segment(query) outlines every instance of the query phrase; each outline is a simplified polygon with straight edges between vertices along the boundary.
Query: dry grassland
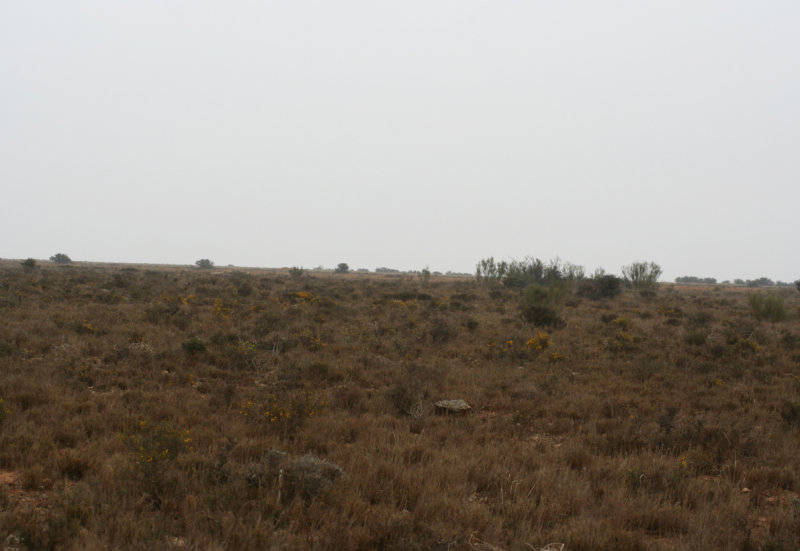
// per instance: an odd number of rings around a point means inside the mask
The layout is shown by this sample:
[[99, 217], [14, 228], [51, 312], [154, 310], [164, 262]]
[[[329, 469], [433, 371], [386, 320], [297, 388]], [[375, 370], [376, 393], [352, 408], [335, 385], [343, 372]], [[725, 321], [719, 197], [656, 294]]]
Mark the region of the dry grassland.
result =
[[[295, 279], [285, 273], [95, 266], [45, 266], [30, 271], [5, 263], [0, 276], [0, 550], [149, 549], [243, 550], [247, 549], [528, 550], [563, 543], [565, 551], [691, 549], [795, 549], [800, 536], [800, 295], [793, 290], [784, 298], [790, 319], [779, 323], [755, 320], [745, 293], [733, 289], [662, 286], [655, 297], [644, 298], [629, 290], [614, 299], [592, 300], [570, 295], [561, 313], [566, 325], [557, 329], [526, 326], [519, 315], [519, 291], [456, 279], [433, 278], [429, 284], [402, 276], [307, 274]], [[445, 399], [466, 399], [473, 411], [461, 416], [434, 415], [434, 402]]]

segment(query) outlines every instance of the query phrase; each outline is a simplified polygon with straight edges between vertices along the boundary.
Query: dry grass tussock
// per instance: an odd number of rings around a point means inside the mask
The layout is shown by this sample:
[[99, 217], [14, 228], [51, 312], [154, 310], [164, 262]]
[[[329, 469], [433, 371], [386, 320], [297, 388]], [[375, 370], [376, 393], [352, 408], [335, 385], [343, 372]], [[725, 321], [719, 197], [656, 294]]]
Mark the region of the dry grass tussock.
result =
[[[785, 295], [786, 319], [756, 318], [746, 294], [733, 289], [662, 287], [654, 297], [627, 291], [612, 299], [592, 300], [570, 291], [555, 327], [533, 327], [520, 316], [521, 290], [480, 286], [469, 280], [435, 278], [424, 282], [399, 276], [289, 274], [99, 266], [47, 267], [31, 270], [4, 264], [0, 276], [0, 548], [11, 549], [218, 549], [549, 550], [793, 549], [800, 538], [800, 326], [798, 293]], [[434, 415], [439, 400], [464, 400], [473, 408], [464, 415]]]

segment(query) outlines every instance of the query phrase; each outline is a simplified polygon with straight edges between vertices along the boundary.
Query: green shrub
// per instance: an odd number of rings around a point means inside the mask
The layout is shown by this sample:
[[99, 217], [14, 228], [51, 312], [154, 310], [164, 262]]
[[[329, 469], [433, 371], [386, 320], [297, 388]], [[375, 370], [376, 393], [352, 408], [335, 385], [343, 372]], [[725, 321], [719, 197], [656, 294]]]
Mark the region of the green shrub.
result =
[[620, 294], [622, 280], [614, 275], [602, 275], [582, 281], [578, 287], [578, 295], [587, 298], [597, 300], [607, 298], [612, 298]]
[[558, 314], [568, 291], [567, 285], [560, 283], [554, 283], [546, 286], [537, 284], [528, 285], [522, 296], [520, 308], [522, 317], [526, 322], [536, 326], [560, 326], [564, 324]]
[[207, 259], [200, 259], [195, 262], [196, 266], [201, 269], [210, 269], [214, 267], [214, 263], [211, 260]]
[[69, 256], [62, 253], [58, 253], [50, 257], [50, 261], [59, 264], [69, 264], [72, 262]]
[[785, 306], [783, 297], [779, 294], [775, 293], [765, 295], [763, 294], [752, 294], [748, 295], [748, 302], [754, 315], [759, 320], [774, 322], [773, 323], [786, 320], [788, 316], [788, 312]]
[[638, 290], [653, 291], [657, 288], [658, 279], [662, 273], [660, 266], [653, 262], [635, 262], [627, 266], [623, 266], [622, 271], [623, 277], [628, 285]]
[[182, 347], [189, 355], [193, 355], [205, 352], [207, 348], [206, 343], [202, 340], [194, 337], [182, 343]]
[[29, 258], [19, 264], [27, 271], [34, 270], [37, 266], [36, 260], [32, 258]]
[[348, 273], [350, 269], [348, 264], [343, 262], [344, 263], [339, 263], [335, 269], [334, 272], [338, 274], [344, 274]]

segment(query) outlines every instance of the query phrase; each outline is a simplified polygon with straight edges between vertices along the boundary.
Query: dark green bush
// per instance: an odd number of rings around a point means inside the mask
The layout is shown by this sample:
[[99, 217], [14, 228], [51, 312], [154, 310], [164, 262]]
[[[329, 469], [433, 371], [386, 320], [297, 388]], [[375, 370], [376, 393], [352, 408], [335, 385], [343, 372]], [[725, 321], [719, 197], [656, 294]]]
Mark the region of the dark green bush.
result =
[[205, 269], [210, 269], [214, 267], [214, 264], [211, 260], [207, 259], [200, 259], [195, 262], [195, 264], [198, 268]]
[[560, 283], [554, 283], [546, 286], [537, 284], [528, 285], [525, 290], [522, 297], [520, 308], [522, 317], [526, 322], [536, 326], [561, 326], [565, 323], [558, 315], [568, 291], [567, 285]]
[[58, 253], [50, 257], [50, 261], [60, 264], [69, 264], [72, 262], [69, 256], [65, 254], [61, 253]]
[[536, 326], [559, 326], [564, 323], [557, 313], [554, 309], [545, 306], [530, 305], [522, 308], [522, 316], [525, 321]]
[[36, 260], [32, 258], [29, 258], [19, 264], [26, 270], [32, 270], [36, 268], [37, 266]]
[[194, 337], [182, 343], [182, 347], [189, 355], [193, 355], [205, 352], [207, 347], [206, 343], [202, 340]]
[[577, 291], [579, 296], [596, 300], [607, 298], [612, 298], [620, 294], [622, 280], [614, 275], [603, 275], [599, 277], [585, 280], [580, 283]]

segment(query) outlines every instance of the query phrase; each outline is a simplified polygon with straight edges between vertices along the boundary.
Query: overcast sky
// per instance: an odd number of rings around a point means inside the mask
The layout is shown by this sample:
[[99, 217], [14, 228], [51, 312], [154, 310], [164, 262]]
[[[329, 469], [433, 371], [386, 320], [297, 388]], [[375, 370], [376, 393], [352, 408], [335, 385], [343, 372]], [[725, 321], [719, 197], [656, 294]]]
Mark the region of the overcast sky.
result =
[[800, 1], [781, 1], [409, 1], [180, 1], [92, 2], [0, 1], [0, 258], [46, 258], [59, 251], [76, 260], [191, 264], [200, 258], [241, 266], [349, 266], [472, 272], [480, 258], [554, 257], [614, 273], [633, 260], [653, 260], [663, 267], [665, 281], [684, 274], [722, 279], [767, 277], [788, 282], [800, 278]]

